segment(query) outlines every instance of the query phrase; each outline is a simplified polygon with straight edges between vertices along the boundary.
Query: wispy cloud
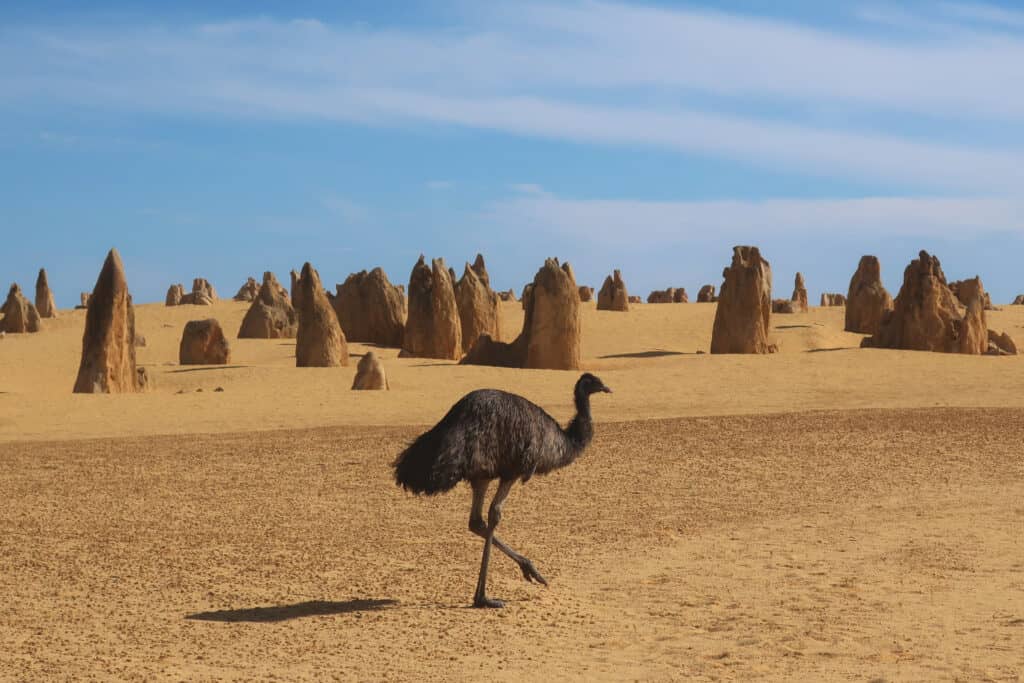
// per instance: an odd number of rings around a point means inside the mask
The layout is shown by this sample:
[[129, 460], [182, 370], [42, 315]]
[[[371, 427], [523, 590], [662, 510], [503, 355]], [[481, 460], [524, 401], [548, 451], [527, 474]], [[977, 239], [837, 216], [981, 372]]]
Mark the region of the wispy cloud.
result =
[[1024, 30], [1024, 11], [1012, 10], [990, 4], [978, 3], [966, 3], [944, 2], [938, 4], [941, 11], [946, 14], [957, 19], [1008, 28]]
[[[904, 31], [897, 37], [880, 36], [856, 23], [837, 29], [753, 16], [582, 0], [578, 2], [495, 3], [468, 9], [457, 26], [392, 29], [328, 24], [313, 18], [279, 21], [264, 18], [198, 25], [10, 27], [0, 30], [0, 102], [59, 101], [89, 106], [216, 116], [353, 121], [371, 125], [443, 124], [590, 144], [656, 147], [775, 169], [899, 184], [908, 190], [1016, 191], [1024, 186], [1024, 69], [1024, 37], [1005, 29], [1015, 27], [1019, 13], [983, 4], [950, 3], [903, 15]], [[971, 133], [996, 126], [1006, 131], [997, 147], [987, 135]], [[937, 21], [953, 27], [938, 35], [932, 28]]]
[[528, 196], [514, 196], [491, 203], [479, 218], [495, 228], [511, 228], [539, 235], [560, 235], [612, 247], [624, 247], [634, 243], [641, 233], [645, 242], [673, 246], [705, 242], [757, 243], [769, 234], [775, 237], [802, 236], [810, 239], [900, 237], [926, 236], [947, 239], [972, 239], [982, 235], [1013, 233], [1024, 236], [1024, 200], [992, 198], [868, 197], [849, 199], [775, 199], [760, 201], [651, 201], [566, 198], [544, 193]]
[[371, 217], [371, 210], [359, 203], [348, 198], [336, 195], [329, 195], [321, 198], [321, 204], [332, 214], [339, 217], [344, 223], [351, 224], [357, 224], [364, 223]]

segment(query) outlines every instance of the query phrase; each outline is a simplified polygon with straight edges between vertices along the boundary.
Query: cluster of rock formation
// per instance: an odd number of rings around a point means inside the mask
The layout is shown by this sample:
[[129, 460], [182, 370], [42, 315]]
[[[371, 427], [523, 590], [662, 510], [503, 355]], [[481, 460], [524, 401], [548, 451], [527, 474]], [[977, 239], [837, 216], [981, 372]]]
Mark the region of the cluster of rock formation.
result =
[[345, 337], [350, 341], [373, 343], [383, 346], [402, 347], [406, 320], [406, 300], [402, 289], [391, 284], [383, 270], [378, 267], [368, 272], [364, 270], [348, 276], [343, 284], [336, 285], [336, 292], [332, 302]]
[[847, 302], [846, 296], [836, 293], [821, 293], [820, 304], [821, 307], [832, 307], [845, 306]]
[[715, 287], [709, 284], [701, 287], [696, 298], [697, 303], [709, 303], [716, 302], [718, 299], [715, 294]]
[[777, 299], [772, 301], [772, 312], [789, 314], [794, 313], [806, 313], [808, 310], [808, 295], [802, 274], [797, 272], [795, 278], [794, 291], [790, 299]]
[[622, 311], [628, 311], [630, 300], [626, 286], [621, 276], [620, 270], [616, 269], [612, 275], [606, 277], [603, 284], [598, 293], [597, 304], [597, 310]]
[[246, 283], [241, 287], [233, 298], [234, 301], [245, 302], [252, 302], [259, 293], [260, 285], [254, 277], [248, 277]]
[[642, 298], [638, 295], [628, 295], [627, 299], [629, 304], [639, 304], [643, 302]]
[[984, 304], [985, 294], [979, 277], [961, 282], [959, 290], [967, 300], [965, 313], [960, 313], [960, 302], [948, 284], [937, 257], [921, 251], [918, 258], [911, 261], [904, 272], [904, 281], [893, 307], [883, 315], [876, 333], [862, 341], [863, 347], [915, 350], [965, 354], [1010, 353], [1017, 351], [1009, 335], [1001, 335], [987, 329]]
[[594, 295], [594, 288], [587, 286], [578, 286], [578, 292], [579, 298], [581, 302], [592, 302]]
[[762, 258], [757, 247], [737, 246], [734, 250], [731, 265], [723, 270], [724, 280], [719, 294], [711, 341], [711, 354], [734, 353], [754, 353], [761, 354], [775, 352], [778, 348], [769, 341], [770, 317], [772, 309], [771, 292], [772, 280], [769, 262]]
[[80, 365], [74, 387], [74, 393], [131, 393], [145, 389], [146, 373], [136, 365], [135, 316], [122, 261], [116, 249], [112, 249], [107, 256], [89, 300], [85, 324]]
[[511, 289], [502, 292], [498, 292], [498, 297], [504, 302], [516, 302], [517, 300], [515, 293], [513, 289]]
[[295, 338], [299, 326], [295, 310], [292, 306], [287, 293], [279, 283], [272, 272], [266, 271], [263, 277], [263, 281], [258, 294], [244, 317], [237, 338], [275, 339], [282, 338]]
[[388, 390], [390, 387], [382, 364], [373, 351], [368, 351], [359, 361], [351, 390]]
[[49, 286], [47, 274], [44, 267], [39, 270], [35, 287], [35, 307], [40, 318], [52, 318], [56, 317], [56, 308], [53, 294]]
[[230, 362], [230, 346], [217, 319], [191, 320], [185, 325], [179, 347], [179, 364], [184, 365], [223, 365]]
[[0, 332], [16, 334], [39, 332], [41, 326], [40, 315], [35, 305], [28, 301], [24, 296], [18, 284], [14, 283], [10, 287], [8, 295], [0, 311]]
[[80, 292], [80, 305], [76, 306], [76, 310], [87, 309], [91, 295], [91, 293], [87, 292]]
[[348, 355], [347, 342], [335, 312], [322, 285], [318, 272], [307, 262], [303, 267], [298, 284], [298, 304], [297, 308], [298, 326], [296, 337], [296, 367], [332, 367], [348, 365]]
[[488, 335], [481, 335], [462, 362], [466, 364], [487, 365], [503, 367], [570, 370], [579, 369], [581, 353], [580, 293], [569, 263], [560, 265], [557, 259], [549, 258], [537, 273], [533, 282], [524, 289], [524, 302], [525, 313], [522, 331], [515, 341], [506, 343], [495, 340]]
[[1024, 305], [1024, 294], [1021, 294], [1016, 296], [1011, 305]]
[[462, 329], [451, 274], [442, 259], [433, 259], [430, 267], [425, 264], [425, 259], [422, 254], [411, 272], [408, 291], [408, 311], [401, 353], [402, 357], [415, 357], [457, 360], [462, 354]]
[[165, 305], [170, 306], [174, 306], [187, 304], [200, 305], [210, 305], [217, 300], [216, 292], [213, 286], [204, 278], [194, 278], [192, 292], [186, 293], [182, 284], [172, 284], [169, 288], [165, 298]]
[[494, 339], [500, 339], [500, 318], [499, 297], [489, 287], [489, 277], [482, 255], [478, 254], [473, 264], [466, 263], [462, 278], [455, 285], [455, 295], [461, 327], [462, 351], [466, 354], [480, 336], [485, 334]]
[[670, 287], [664, 290], [654, 290], [647, 296], [647, 303], [688, 303], [689, 299], [685, 288], [674, 288]]
[[894, 301], [882, 284], [880, 263], [877, 257], [865, 254], [860, 260], [857, 269], [851, 279], [847, 296], [845, 316], [845, 331], [867, 334], [874, 334], [878, 331], [882, 318], [893, 309]]
[[791, 299], [773, 299], [771, 305], [772, 313], [791, 314], [798, 312], [796, 306], [796, 302]]

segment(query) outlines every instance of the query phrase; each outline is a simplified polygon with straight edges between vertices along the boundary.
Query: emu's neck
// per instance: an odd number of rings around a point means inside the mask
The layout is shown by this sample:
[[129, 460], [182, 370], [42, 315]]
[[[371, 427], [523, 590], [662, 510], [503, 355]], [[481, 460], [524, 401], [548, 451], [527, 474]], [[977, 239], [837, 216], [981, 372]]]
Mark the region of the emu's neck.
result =
[[566, 454], [566, 461], [563, 466], [570, 463], [576, 459], [589, 444], [593, 436], [593, 427], [591, 415], [589, 395], [577, 387], [574, 393], [574, 397], [577, 413], [564, 431], [568, 442], [568, 446]]

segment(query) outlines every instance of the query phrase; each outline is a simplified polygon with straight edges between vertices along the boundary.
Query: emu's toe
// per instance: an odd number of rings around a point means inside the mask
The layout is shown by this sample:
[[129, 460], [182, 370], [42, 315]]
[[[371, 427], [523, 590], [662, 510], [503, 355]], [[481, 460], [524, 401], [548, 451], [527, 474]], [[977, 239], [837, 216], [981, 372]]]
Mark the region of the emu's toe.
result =
[[506, 604], [502, 601], [497, 599], [489, 598], [485, 596], [474, 598], [473, 608], [503, 608]]
[[544, 577], [540, 574], [529, 560], [525, 560], [520, 564], [520, 568], [523, 574], [525, 580], [529, 582], [534, 581], [547, 587], [548, 583]]

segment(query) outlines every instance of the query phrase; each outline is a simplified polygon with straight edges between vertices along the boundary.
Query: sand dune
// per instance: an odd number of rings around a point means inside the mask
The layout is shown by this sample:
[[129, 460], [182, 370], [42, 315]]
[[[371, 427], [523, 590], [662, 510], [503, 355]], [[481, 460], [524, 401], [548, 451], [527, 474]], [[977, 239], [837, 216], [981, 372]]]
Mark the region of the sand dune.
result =
[[[616, 390], [593, 400], [597, 434], [591, 450], [573, 467], [512, 490], [501, 532], [552, 581], [547, 589], [523, 582], [515, 566], [500, 556], [492, 564], [491, 594], [509, 601], [505, 611], [468, 610], [481, 543], [467, 531], [469, 490], [425, 500], [404, 494], [391, 483], [389, 463], [408, 440], [469, 389], [491, 386], [519, 391], [567, 419], [575, 372], [511, 370], [396, 357], [398, 349], [381, 349], [392, 391], [350, 392], [355, 367], [295, 369], [294, 340], [234, 340], [247, 304], [222, 301], [211, 307], [138, 305], [136, 326], [149, 342], [138, 354], [155, 388], [137, 396], [72, 395], [85, 311], [63, 311], [38, 334], [0, 339], [0, 539], [0, 653], [0, 679], [263, 680], [697, 679], [1018, 680], [1024, 675], [1024, 455], [1024, 365], [1020, 359], [858, 349], [861, 336], [842, 332], [842, 307], [772, 317], [781, 353], [768, 356], [710, 356], [708, 350], [715, 305], [636, 305], [627, 314], [584, 307], [583, 363]], [[232, 339], [232, 366], [178, 367], [178, 339], [187, 319], [216, 316]], [[1024, 306], [991, 313], [989, 326], [1024, 339]], [[522, 324], [519, 303], [501, 306], [507, 340]], [[373, 347], [352, 343], [354, 356]]]

